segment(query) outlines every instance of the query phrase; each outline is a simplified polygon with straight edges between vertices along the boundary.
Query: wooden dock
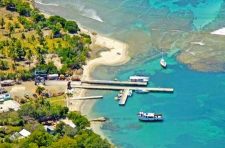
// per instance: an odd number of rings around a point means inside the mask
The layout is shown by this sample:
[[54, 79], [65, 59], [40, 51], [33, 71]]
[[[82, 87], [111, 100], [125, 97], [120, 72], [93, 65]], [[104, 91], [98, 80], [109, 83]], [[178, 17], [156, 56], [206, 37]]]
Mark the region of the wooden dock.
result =
[[97, 99], [102, 99], [104, 97], [102, 96], [88, 96], [86, 97], [79, 97], [69, 99], [71, 100], [84, 100]]
[[108, 85], [120, 85], [135, 86], [147, 86], [148, 83], [146, 82], [138, 82], [124, 81], [117, 81], [103, 80], [85, 80], [81, 81], [81, 83], [92, 84]]
[[93, 89], [106, 90], [127, 90], [125, 89], [133, 90], [137, 90], [142, 89], [146, 90], [150, 92], [156, 92], [169, 93], [173, 93], [174, 91], [174, 89], [172, 88], [157, 88], [141, 87], [134, 87], [120, 86], [116, 86], [100, 85], [73, 85], [72, 83], [71, 87], [72, 85], [72, 88], [89, 89]]
[[130, 90], [129, 89], [125, 89], [123, 92], [123, 93], [119, 101], [119, 105], [121, 105], [121, 106], [126, 104], [126, 103], [128, 96]]
[[100, 117], [98, 118], [90, 120], [93, 122], [103, 122], [107, 121], [107, 118], [105, 117]]

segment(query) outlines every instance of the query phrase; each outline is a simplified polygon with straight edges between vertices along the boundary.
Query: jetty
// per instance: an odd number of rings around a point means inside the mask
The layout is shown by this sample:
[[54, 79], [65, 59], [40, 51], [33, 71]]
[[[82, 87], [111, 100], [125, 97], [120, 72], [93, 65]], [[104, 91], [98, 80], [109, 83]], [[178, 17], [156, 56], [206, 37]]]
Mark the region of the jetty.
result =
[[116, 81], [104, 80], [84, 80], [80, 82], [83, 83], [90, 84], [94, 84], [109, 85], [121, 85], [136, 86], [147, 86], [148, 83], [146, 82], [138, 82], [124, 81], [118, 81], [114, 80]]
[[69, 99], [71, 100], [84, 100], [97, 99], [102, 99], [104, 97], [102, 96], [87, 96], [85, 97], [79, 97]]
[[[118, 95], [119, 100], [119, 104], [120, 106], [124, 106], [126, 104], [128, 97], [132, 95], [131, 91], [138, 91], [143, 90], [148, 93], [148, 92], [163, 93], [173, 93], [174, 91], [174, 89], [173, 88], [151, 87], [147, 87], [148, 82], [146, 81], [142, 82], [138, 81], [120, 81], [102, 80], [83, 80], [79, 83], [71, 82], [71, 88], [82, 89], [87, 89], [102, 90], [106, 90], [123, 91], [120, 96]], [[100, 99], [104, 97], [102, 96], [88, 96], [90, 97], [86, 97], [74, 98], [74, 100], [78, 100], [95, 99]]]
[[103, 122], [107, 121], [107, 118], [105, 117], [100, 117], [98, 118], [90, 120], [93, 122]]
[[129, 89], [125, 89], [123, 92], [123, 93], [119, 102], [119, 106], [120, 104], [122, 106], [123, 104], [124, 106], [127, 100], [128, 96], [130, 90]]
[[92, 89], [107, 90], [128, 90], [126, 89], [131, 90], [138, 90], [143, 89], [150, 92], [154, 92], [169, 93], [173, 93], [174, 91], [174, 89], [172, 88], [160, 88], [144, 87], [138, 87], [122, 86], [116, 86], [100, 85], [75, 85], [71, 84], [71, 87], [75, 88], [86, 89]]

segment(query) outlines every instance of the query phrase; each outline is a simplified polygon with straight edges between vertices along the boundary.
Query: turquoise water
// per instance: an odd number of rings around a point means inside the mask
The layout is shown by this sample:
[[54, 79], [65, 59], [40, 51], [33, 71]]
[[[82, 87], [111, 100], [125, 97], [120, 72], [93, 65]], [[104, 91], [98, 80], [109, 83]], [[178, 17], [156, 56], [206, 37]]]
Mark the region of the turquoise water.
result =
[[[124, 80], [129, 78], [130, 75], [139, 73], [150, 75], [150, 82], [149, 86], [164, 87], [173, 87], [175, 90], [174, 94], [161, 94], [157, 93], [141, 94], [135, 94], [130, 98], [128, 100], [126, 106], [122, 107], [114, 99], [116, 92], [112, 92], [105, 96], [103, 100], [99, 101], [94, 108], [94, 116], [104, 116], [110, 118], [110, 121], [103, 126], [103, 130], [117, 146], [131, 148], [149, 148], [153, 147], [158, 148], [162, 148], [166, 147], [177, 148], [185, 147], [190, 148], [198, 148], [202, 147], [207, 148], [216, 147], [214, 148], [224, 147], [225, 131], [225, 99], [224, 95], [225, 81], [225, 73], [203, 73], [192, 71], [185, 66], [177, 62], [172, 58], [166, 58], [169, 65], [168, 69], [165, 70], [160, 67], [158, 58], [155, 59], [146, 61], [137, 67], [133, 68], [126, 68], [126, 70], [121, 70], [117, 75], [118, 79]], [[138, 121], [136, 114], [140, 111], [163, 113], [165, 121], [161, 123], [143, 123]], [[100, 78], [96, 72], [95, 77]], [[116, 70], [112, 68], [109, 72]], [[97, 70], [101, 71], [102, 67]]]
[[[197, 64], [205, 63], [206, 67], [220, 67], [221, 72], [225, 67], [224, 59], [219, 62], [215, 58], [225, 59], [225, 54], [224, 49], [219, 46], [225, 40], [215, 37], [207, 36], [207, 30], [217, 30], [216, 26], [224, 27], [225, 23], [224, 19], [225, 13], [225, 4], [224, 0], [36, 0], [41, 3], [36, 5], [41, 10], [51, 14], [57, 14], [67, 18], [77, 20], [84, 26], [97, 31], [107, 36], [115, 38], [128, 43], [132, 59], [127, 65], [116, 67], [101, 67], [97, 68], [93, 75], [95, 78], [108, 79], [112, 79], [117, 78], [125, 81], [130, 75], [137, 74], [144, 74], [149, 75], [151, 80], [149, 86], [164, 87], [173, 87], [175, 90], [174, 94], [159, 94], [155, 93], [143, 95], [134, 94], [128, 101], [125, 107], [120, 107], [114, 99], [116, 92], [110, 92], [106, 94], [103, 100], [97, 102], [93, 109], [92, 116], [105, 116], [110, 118], [110, 121], [104, 125], [103, 131], [118, 147], [133, 148], [178, 148], [182, 147], [193, 148], [220, 148], [224, 147], [225, 141], [225, 81], [225, 73], [201, 72], [193, 71], [188, 67], [176, 61], [176, 58], [180, 53], [188, 55], [191, 51], [191, 57], [197, 57], [193, 59]], [[137, 120], [136, 114], [139, 110], [150, 112], [161, 112], [165, 117], [165, 121], [161, 123], [142, 123]], [[162, 70], [159, 64], [159, 60], [161, 49], [166, 49], [170, 52], [166, 58], [169, 65], [168, 69]], [[192, 46], [191, 42], [204, 41], [206, 46], [199, 48], [199, 46]], [[210, 56], [211, 53], [219, 56]], [[207, 55], [201, 57], [197, 55]], [[190, 63], [187, 59], [186, 63]]]
[[173, 12], [189, 11], [193, 14], [194, 18], [193, 20], [193, 24], [198, 30], [202, 28], [216, 18], [219, 11], [223, 2], [223, 0], [215, 0], [217, 1], [209, 0], [166, 0], [162, 1], [156, 0], [149, 0], [150, 5], [156, 8], [160, 8], [164, 7], [169, 8], [170, 11]]
[[[163, 22], [163, 19], [168, 19], [166, 23], [171, 20], [181, 19], [185, 20], [178, 20], [177, 24], [172, 24], [177, 27], [184, 27], [183, 30], [186, 30], [187, 25], [199, 30], [212, 21], [216, 18], [224, 2], [223, 0], [113, 0], [99, 0], [95, 1], [91, 0], [36, 0], [37, 6], [48, 13], [57, 14], [64, 16], [68, 18], [75, 19], [82, 23], [82, 24], [98, 31], [108, 33], [112, 33], [112, 31], [120, 31], [126, 29], [131, 25], [138, 22], [145, 26], [149, 29], [148, 27], [164, 27], [163, 24], [159, 24], [156, 22]], [[179, 26], [178, 22], [181, 23]], [[188, 24], [183, 24], [184, 23], [190, 23]], [[158, 26], [153, 25], [157, 24]], [[175, 16], [171, 18], [171, 16]]]
[[[129, 46], [130, 55], [135, 58], [137, 53], [142, 53], [151, 50], [159, 50], [172, 51], [174, 49], [180, 49], [181, 53], [178, 55], [178, 59], [184, 63], [191, 64], [192, 68], [201, 70], [202, 71], [225, 71], [224, 64], [225, 66], [225, 54], [224, 49], [225, 45], [223, 37], [211, 35], [209, 31], [213, 31], [225, 26], [224, 16], [225, 18], [225, 4], [224, 0], [144, 0], [67, 0], [37, 0], [37, 7], [41, 10], [48, 13], [60, 15], [67, 18], [76, 20], [84, 26], [107, 36], [126, 42]], [[197, 42], [203, 42], [204, 46], [193, 44]]]

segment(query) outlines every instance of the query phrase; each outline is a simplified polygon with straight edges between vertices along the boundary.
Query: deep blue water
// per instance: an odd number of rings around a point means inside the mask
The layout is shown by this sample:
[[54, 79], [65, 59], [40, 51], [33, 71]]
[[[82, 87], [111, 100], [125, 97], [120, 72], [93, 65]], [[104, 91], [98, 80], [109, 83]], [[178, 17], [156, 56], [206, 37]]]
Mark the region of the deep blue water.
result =
[[[203, 32], [207, 34], [207, 30], [215, 30], [225, 26], [224, 15], [225, 17], [225, 0], [36, 0], [43, 3], [36, 4], [38, 8], [50, 14], [57, 14], [70, 19], [75, 19], [84, 26], [97, 31], [107, 36], [112, 37], [124, 41], [128, 44], [132, 59], [128, 64], [118, 67], [101, 67], [97, 68], [94, 74], [94, 78], [109, 79], [114, 79], [115, 77], [122, 80], [127, 80], [130, 75], [140, 73], [145, 74], [150, 76], [150, 82], [149, 86], [162, 87], [173, 87], [176, 91], [172, 94], [161, 94], [155, 93], [143, 95], [135, 94], [128, 101], [125, 107], [120, 107], [114, 98], [117, 94], [116, 92], [110, 92], [105, 95], [104, 99], [97, 102], [93, 109], [93, 116], [105, 116], [111, 119], [103, 128], [103, 132], [119, 147], [132, 148], [208, 148], [212, 147], [217, 148], [224, 147], [225, 143], [225, 73], [198, 72], [191, 70], [187, 66], [180, 63], [175, 60], [178, 54], [172, 49], [181, 48], [185, 48], [187, 54], [192, 47], [190, 43], [192, 38], [195, 40], [201, 41], [204, 36], [193, 37], [192, 35], [199, 32]], [[148, 112], [161, 112], [165, 117], [165, 121], [161, 123], [142, 123], [137, 120], [136, 113], [141, 110]], [[169, 65], [168, 69], [162, 70], [159, 64], [159, 58], [155, 57], [162, 49], [171, 49], [169, 55], [166, 59]], [[201, 50], [210, 48], [210, 52], [214, 53], [215, 45], [211, 47], [210, 42], [206, 42], [205, 48], [198, 49], [195, 55]], [[224, 65], [224, 62], [211, 64], [210, 61], [207, 66], [213, 66], [217, 64]], [[225, 55], [223, 51], [214, 54]], [[205, 62], [209, 61], [214, 59], [207, 59]], [[186, 39], [187, 35], [191, 37]], [[204, 57], [200, 61], [204, 61]], [[193, 54], [196, 51], [192, 50]]]
[[[122, 147], [149, 148], [153, 147], [158, 148], [165, 147], [178, 148], [182, 147], [193, 148], [201, 148], [199, 147], [210, 148], [212, 147], [217, 148], [224, 147], [225, 141], [225, 93], [224, 89], [225, 87], [225, 73], [204, 73], [192, 71], [188, 67], [176, 62], [173, 58], [166, 58], [169, 65], [167, 70], [161, 69], [159, 62], [159, 58], [143, 62], [140, 66], [133, 68], [129, 68], [125, 70], [121, 70], [117, 75], [118, 79], [126, 80], [131, 75], [139, 73], [147, 74], [150, 78], [150, 82], [149, 87], [153, 86], [158, 87], [172, 87], [176, 91], [172, 94], [153, 93], [145, 94], [134, 94], [134, 96], [128, 99], [126, 106], [122, 107], [114, 99], [116, 92], [112, 92], [105, 96], [103, 100], [97, 102], [93, 110], [95, 116], [102, 116], [109, 117], [110, 121], [103, 126], [103, 130], [115, 144]], [[139, 122], [136, 115], [140, 111], [163, 113], [165, 121], [161, 123], [145, 123]], [[97, 70], [101, 71], [101, 67]]]

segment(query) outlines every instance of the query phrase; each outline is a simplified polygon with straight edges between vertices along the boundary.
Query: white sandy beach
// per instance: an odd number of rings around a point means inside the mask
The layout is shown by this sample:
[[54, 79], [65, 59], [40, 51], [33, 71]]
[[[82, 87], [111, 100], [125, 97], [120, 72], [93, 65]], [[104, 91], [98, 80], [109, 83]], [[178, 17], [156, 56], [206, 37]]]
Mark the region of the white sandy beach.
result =
[[[78, 23], [79, 29], [80, 27], [81, 32], [85, 33], [91, 36], [92, 41], [92, 45], [96, 45], [100, 47], [108, 48], [109, 50], [108, 51], [104, 51], [100, 53], [100, 57], [90, 60], [87, 61], [86, 65], [83, 66], [83, 71], [82, 80], [87, 80], [91, 79], [91, 74], [97, 66], [103, 65], [116, 66], [124, 64], [130, 60], [130, 58], [128, 54], [128, 46], [127, 44], [111, 38], [101, 35], [100, 34], [91, 32], [90, 30], [83, 27]], [[79, 100], [73, 101], [75, 100], [70, 100], [68, 106], [70, 111], [78, 111], [85, 115], [90, 119], [92, 117], [88, 116], [91, 114], [89, 114], [92, 108], [96, 101], [92, 100]], [[96, 123], [91, 123], [91, 127], [95, 133], [96, 133], [100, 135], [104, 138], [106, 138], [106, 136], [102, 133], [101, 129], [102, 123], [100, 123], [94, 122]], [[85, 96], [86, 90], [82, 89], [80, 90], [76, 90], [73, 96], [73, 98]], [[50, 15], [44, 12], [40, 12], [48, 18], [52, 15]]]
[[220, 35], [225, 36], [225, 27], [222, 28], [217, 30], [216, 30], [212, 32], [211, 33], [211, 34], [216, 35]]
[[[98, 34], [94, 35], [86, 29], [84, 29], [81, 27], [80, 26], [82, 32], [84, 32], [90, 35], [92, 39], [92, 44], [95, 45], [102, 47], [108, 48], [110, 50], [108, 51], [104, 51], [100, 53], [100, 57], [92, 60], [88, 60], [86, 65], [83, 66], [83, 71], [82, 80], [87, 80], [91, 79], [91, 74], [96, 67], [100, 65], [107, 65], [112, 66], [121, 65], [129, 61], [130, 57], [129, 57], [127, 48], [127, 44], [121, 42], [117, 40], [106, 37]], [[72, 103], [72, 106], [70, 106], [70, 110], [73, 110], [80, 111], [84, 114], [88, 114], [89, 111], [87, 110], [81, 110], [83, 102], [87, 103], [87, 101], [76, 101], [76, 103]], [[80, 97], [85, 95], [86, 90], [82, 90], [75, 93], [74, 97]]]
[[[105, 51], [100, 53], [100, 57], [92, 60], [87, 61], [87, 64], [82, 68], [84, 69], [83, 73], [82, 80], [87, 80], [91, 79], [91, 74], [96, 67], [100, 65], [107, 65], [112, 66], [121, 65], [129, 61], [130, 57], [129, 57], [127, 48], [128, 48], [127, 44], [120, 42], [120, 41], [99, 35], [100, 34], [93, 35], [89, 32], [86, 30], [82, 29], [82, 31], [91, 35], [92, 41], [94, 45], [99, 45], [97, 46], [108, 48], [109, 50], [110, 51]], [[89, 100], [82, 101], [84, 100], [80, 100], [78, 101], [73, 101], [71, 106], [69, 107], [71, 111], [72, 110], [80, 111], [81, 113], [86, 115], [90, 118], [89, 113], [91, 110], [96, 101], [92, 100], [88, 101]], [[97, 133], [103, 137], [106, 138], [104, 134], [102, 133], [101, 129], [102, 123], [91, 123], [91, 128]], [[85, 95], [86, 91], [87, 90], [80, 90], [73, 96], [75, 97], [79, 96], [80, 97]]]

